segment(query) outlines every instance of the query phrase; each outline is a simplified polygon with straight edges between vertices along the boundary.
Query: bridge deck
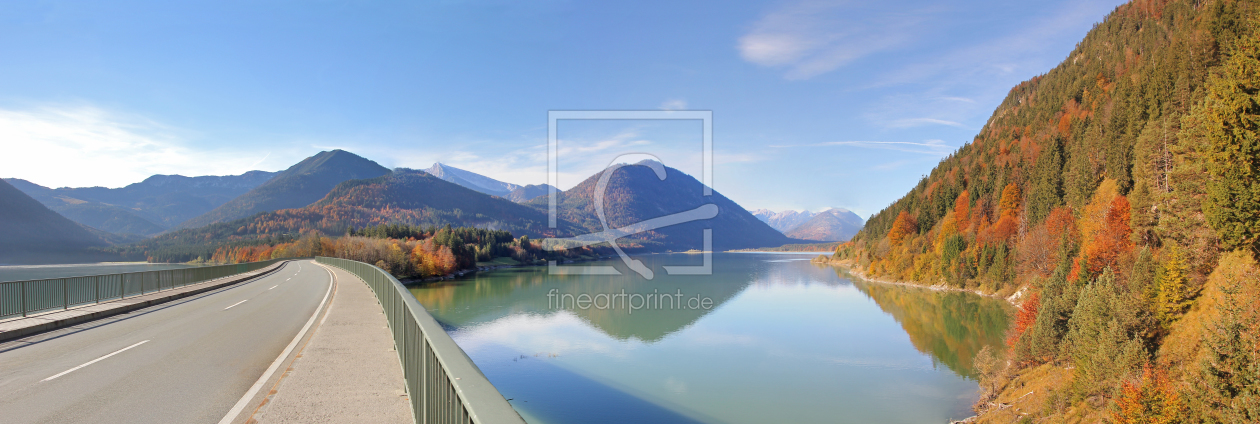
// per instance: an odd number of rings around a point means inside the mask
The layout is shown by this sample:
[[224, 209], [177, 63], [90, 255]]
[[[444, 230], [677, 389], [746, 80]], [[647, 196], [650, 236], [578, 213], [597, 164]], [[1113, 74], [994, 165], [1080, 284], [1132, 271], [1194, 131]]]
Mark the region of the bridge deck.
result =
[[410, 407], [406, 397], [402, 370], [382, 308], [367, 285], [352, 274], [334, 267], [326, 267], [335, 273], [336, 288], [328, 310], [308, 342], [296, 356], [288, 370], [275, 385], [268, 399], [255, 409], [251, 418], [259, 423], [298, 423], [337, 422], [412, 423]]

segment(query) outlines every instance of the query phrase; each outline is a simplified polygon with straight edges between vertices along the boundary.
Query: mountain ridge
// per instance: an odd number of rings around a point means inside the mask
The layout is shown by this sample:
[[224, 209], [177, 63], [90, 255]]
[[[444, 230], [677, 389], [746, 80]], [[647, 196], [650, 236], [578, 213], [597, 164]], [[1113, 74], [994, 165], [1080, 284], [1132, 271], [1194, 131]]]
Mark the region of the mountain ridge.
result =
[[175, 227], [177, 229], [195, 228], [221, 222], [228, 222], [263, 212], [304, 207], [321, 199], [332, 189], [342, 182], [355, 179], [372, 178], [387, 174], [389, 170], [372, 161], [343, 150], [333, 150], [318, 153], [278, 173], [266, 182], [200, 216], [191, 219]]
[[862, 229], [864, 222], [858, 215], [846, 209], [840, 208], [833, 208], [817, 213], [807, 221], [797, 226], [784, 234], [789, 237], [798, 239], [824, 241], [848, 241]]
[[5, 236], [0, 238], [0, 263], [7, 264], [61, 263], [83, 261], [103, 260], [111, 256], [98, 252], [93, 252], [88, 249], [108, 246], [107, 242], [81, 225], [58, 214], [7, 182], [0, 180], [0, 233]]
[[153, 175], [140, 182], [117, 188], [93, 187], [73, 187], [50, 188], [19, 178], [7, 178], [8, 182], [51, 209], [74, 221], [105, 231], [118, 234], [154, 235], [189, 219], [207, 212], [270, 179], [275, 173], [263, 171], [251, 171], [238, 175], [186, 177], [179, 175]]
[[[703, 248], [703, 229], [711, 227], [713, 248], [719, 250], [779, 246], [791, 242], [789, 238], [758, 219], [742, 207], [714, 190], [711, 196], [703, 196], [703, 184], [691, 176], [676, 169], [661, 165], [667, 177], [661, 181], [646, 162], [618, 167], [609, 178], [604, 198], [608, 228], [617, 228], [676, 213], [692, 210], [706, 204], [715, 204], [718, 208], [718, 215], [712, 219], [687, 222], [626, 237], [644, 248], [682, 250]], [[598, 173], [557, 196], [557, 214], [560, 219], [574, 223], [590, 233], [604, 231], [594, 208], [594, 192], [602, 173]], [[548, 198], [540, 197], [525, 203], [545, 213], [549, 206]]]

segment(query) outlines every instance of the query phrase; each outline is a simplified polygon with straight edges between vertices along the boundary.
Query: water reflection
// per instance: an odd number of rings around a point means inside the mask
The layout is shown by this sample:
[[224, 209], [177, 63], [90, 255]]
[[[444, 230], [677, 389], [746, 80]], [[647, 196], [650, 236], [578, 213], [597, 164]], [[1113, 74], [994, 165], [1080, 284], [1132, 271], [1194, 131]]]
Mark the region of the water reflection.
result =
[[[714, 276], [670, 277], [661, 272], [651, 281], [632, 276], [554, 276], [536, 268], [505, 269], [436, 285], [410, 289], [530, 423], [633, 422], [720, 422], [743, 423], [780, 422], [936, 422], [967, 416], [977, 388], [969, 379], [971, 355], [987, 343], [1000, 343], [1005, 323], [1001, 302], [964, 293], [951, 293], [854, 282], [831, 268], [809, 265], [807, 256], [764, 254], [719, 254], [714, 257]], [[561, 293], [682, 293], [711, 299], [713, 307], [705, 309], [633, 310], [626, 309], [558, 309], [548, 296], [553, 289]], [[658, 271], [661, 264], [690, 265], [701, 258], [693, 255], [656, 255], [643, 258]]]
[[[934, 361], [943, 364], [956, 373], [971, 378], [975, 377], [973, 362], [974, 356], [985, 346], [999, 346], [1003, 341], [1011, 310], [1007, 303], [996, 300], [987, 301], [971, 293], [952, 291], [944, 291], [869, 282], [853, 278], [855, 286], [878, 304], [883, 311], [893, 316], [919, 351], [931, 355]], [[846, 273], [837, 269], [837, 275], [842, 278], [852, 278]]]

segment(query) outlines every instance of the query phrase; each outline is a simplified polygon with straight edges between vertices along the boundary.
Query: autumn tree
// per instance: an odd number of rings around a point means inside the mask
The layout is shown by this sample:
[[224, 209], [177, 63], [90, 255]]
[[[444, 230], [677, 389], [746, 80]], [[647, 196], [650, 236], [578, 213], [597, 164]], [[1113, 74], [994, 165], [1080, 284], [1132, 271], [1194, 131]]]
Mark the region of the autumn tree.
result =
[[1103, 220], [1094, 235], [1090, 244], [1085, 247], [1090, 275], [1096, 275], [1106, 268], [1115, 266], [1119, 258], [1132, 250], [1130, 219], [1130, 205], [1125, 196], [1115, 196], [1103, 215]]
[[1013, 346], [1024, 333], [1035, 323], [1040, 306], [1040, 297], [1039, 293], [1034, 292], [1024, 302], [1018, 310], [1014, 324], [1011, 329], [1007, 341], [1007, 346]]
[[1158, 279], [1158, 290], [1156, 306], [1156, 314], [1159, 320], [1167, 326], [1184, 312], [1188, 308], [1192, 295], [1187, 287], [1187, 269], [1180, 249], [1173, 245], [1166, 249], [1167, 258], [1160, 271]]
[[999, 204], [999, 217], [1011, 216], [1013, 218], [1018, 215], [1021, 202], [1021, 191], [1018, 185], [1012, 182], [1006, 185], [1002, 192]]
[[1141, 378], [1137, 381], [1127, 381], [1123, 383], [1116, 399], [1116, 405], [1112, 416], [1115, 424], [1173, 424], [1182, 422], [1182, 414], [1187, 407], [1167, 377], [1167, 372], [1161, 369], [1157, 369], [1149, 364], [1144, 367]]
[[970, 219], [970, 202], [969, 193], [967, 190], [963, 190], [955, 201], [953, 213], [954, 220], [958, 226], [959, 231], [965, 231], [967, 225]]
[[1234, 252], [1222, 258], [1217, 270], [1213, 274], [1213, 286], [1218, 289], [1211, 296], [1218, 306], [1215, 316], [1203, 329], [1203, 352], [1199, 362], [1195, 391], [1191, 392], [1203, 406], [1199, 412], [1203, 422], [1260, 422], [1260, 327], [1260, 309], [1254, 304], [1260, 296], [1260, 268], [1248, 254]]
[[917, 224], [907, 211], [903, 210], [897, 217], [888, 235], [889, 240], [894, 244], [900, 244], [906, 237], [916, 235], [918, 230]]

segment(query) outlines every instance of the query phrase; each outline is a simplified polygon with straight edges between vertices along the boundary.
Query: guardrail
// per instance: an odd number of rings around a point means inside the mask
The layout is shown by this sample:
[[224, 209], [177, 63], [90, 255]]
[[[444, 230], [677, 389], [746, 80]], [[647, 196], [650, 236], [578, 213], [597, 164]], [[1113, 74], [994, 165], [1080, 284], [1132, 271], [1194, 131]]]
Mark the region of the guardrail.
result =
[[236, 264], [153, 271], [4, 282], [0, 282], [0, 320], [55, 309], [68, 309], [75, 306], [131, 297], [172, 289], [210, 280], [261, 269], [287, 259], [274, 259], [266, 261]]
[[524, 424], [524, 421], [466, 354], [403, 285], [391, 275], [377, 267], [361, 262], [337, 258], [317, 257], [317, 262], [341, 268], [362, 279], [373, 290], [384, 311], [391, 329], [401, 364], [415, 422], [427, 424], [484, 424], [497, 423]]

